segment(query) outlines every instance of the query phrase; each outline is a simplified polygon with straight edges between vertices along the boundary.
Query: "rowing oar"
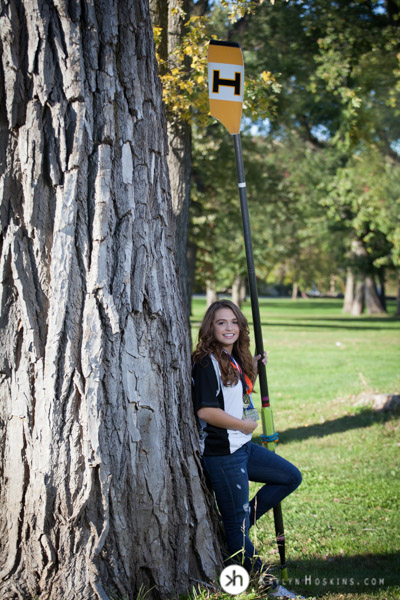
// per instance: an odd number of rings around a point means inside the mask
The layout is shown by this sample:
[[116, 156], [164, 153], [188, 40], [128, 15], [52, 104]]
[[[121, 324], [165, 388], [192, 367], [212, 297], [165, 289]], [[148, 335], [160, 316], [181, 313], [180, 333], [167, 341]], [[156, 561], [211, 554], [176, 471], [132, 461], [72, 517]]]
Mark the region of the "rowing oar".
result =
[[[244, 236], [251, 303], [256, 349], [256, 354], [263, 356], [264, 352], [252, 244], [240, 133], [240, 127], [242, 112], [244, 76], [244, 65], [242, 53], [239, 44], [231, 42], [219, 41], [210, 41], [208, 52], [208, 71], [210, 112], [212, 116], [219, 120], [233, 137], [235, 151], [243, 230]], [[259, 376], [262, 407], [261, 415], [262, 419], [263, 434], [261, 438], [263, 444], [270, 450], [275, 451], [275, 446], [278, 440], [278, 435], [274, 429], [273, 416], [269, 398], [266, 369], [261, 357], [259, 361]], [[285, 560], [285, 539], [281, 503], [273, 508], [276, 537], [280, 557], [282, 581], [288, 580]]]

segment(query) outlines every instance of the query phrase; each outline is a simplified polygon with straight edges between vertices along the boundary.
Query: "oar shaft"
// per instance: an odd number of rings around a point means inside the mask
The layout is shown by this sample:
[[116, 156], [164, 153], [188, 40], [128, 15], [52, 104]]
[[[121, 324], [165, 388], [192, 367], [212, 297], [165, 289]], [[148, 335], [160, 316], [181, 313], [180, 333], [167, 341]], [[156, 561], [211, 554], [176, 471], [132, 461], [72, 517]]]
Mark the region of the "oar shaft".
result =
[[273, 508], [275, 528], [276, 539], [279, 553], [280, 557], [281, 569], [281, 578], [284, 582], [288, 580], [288, 576], [287, 572], [285, 552], [285, 538], [283, 520], [281, 502]]
[[[248, 207], [246, 185], [240, 134], [233, 134], [238, 180], [238, 184], [241, 208], [243, 230], [246, 254], [248, 277], [251, 301], [254, 332], [256, 348], [256, 353], [263, 355], [263, 343], [261, 323], [259, 308], [257, 286], [252, 245], [250, 223]], [[259, 376], [262, 404], [269, 406], [269, 397], [266, 371], [264, 363], [260, 359], [259, 364]]]
[[[256, 353], [262, 356], [264, 351], [263, 346], [262, 329], [259, 308], [257, 287], [252, 244], [245, 177], [240, 134], [233, 134], [237, 171], [243, 230], [246, 254], [248, 275], [256, 349]], [[275, 433], [272, 412], [270, 405], [266, 369], [261, 358], [258, 363], [259, 369], [259, 380], [262, 404], [262, 417], [263, 433], [268, 439], [266, 446], [274, 452], [276, 442], [272, 441]], [[274, 509], [274, 516], [276, 536], [280, 558], [283, 580], [287, 580], [287, 572], [285, 562], [285, 539], [281, 505], [279, 503]]]
[[[240, 134], [235, 134], [232, 136], [234, 141], [239, 191], [244, 239], [245, 245], [247, 264], [248, 277], [250, 292], [256, 348], [257, 354], [263, 353], [263, 344], [260, 315], [259, 311], [258, 298], [251, 234], [247, 198], [246, 185]], [[265, 389], [268, 396], [268, 387], [264, 368], [264, 374], [260, 383]]]

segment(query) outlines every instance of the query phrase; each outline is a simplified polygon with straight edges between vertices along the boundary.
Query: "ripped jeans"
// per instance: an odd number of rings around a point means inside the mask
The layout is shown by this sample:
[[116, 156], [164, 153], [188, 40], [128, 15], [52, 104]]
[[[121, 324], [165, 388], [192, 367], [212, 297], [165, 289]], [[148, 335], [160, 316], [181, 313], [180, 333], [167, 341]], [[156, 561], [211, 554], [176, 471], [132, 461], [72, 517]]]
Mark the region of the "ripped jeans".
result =
[[[250, 527], [264, 514], [296, 489], [300, 484], [302, 479], [300, 471], [288, 461], [266, 448], [256, 444], [249, 442], [231, 454], [222, 456], [203, 456], [203, 466], [215, 493], [217, 503], [223, 522], [229, 552], [239, 560], [248, 571], [261, 572], [263, 565], [248, 535]], [[265, 484], [249, 503], [249, 480]]]

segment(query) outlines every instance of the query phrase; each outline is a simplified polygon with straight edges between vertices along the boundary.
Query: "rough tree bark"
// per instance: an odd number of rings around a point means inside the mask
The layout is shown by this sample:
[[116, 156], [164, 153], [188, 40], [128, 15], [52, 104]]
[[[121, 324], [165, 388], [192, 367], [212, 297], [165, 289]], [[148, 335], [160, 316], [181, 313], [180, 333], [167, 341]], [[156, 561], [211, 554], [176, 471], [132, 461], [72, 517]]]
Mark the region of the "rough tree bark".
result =
[[[188, 241], [190, 191], [192, 163], [191, 156], [191, 128], [190, 124], [175, 118], [171, 115], [167, 125], [169, 151], [168, 160], [172, 205], [176, 223], [175, 235], [176, 251], [176, 258], [183, 297], [187, 315], [189, 316], [191, 311], [191, 291], [188, 279], [187, 251]], [[185, 18], [181, 14], [188, 15], [189, 11], [189, 2], [185, 0], [150, 0], [151, 12], [153, 23], [162, 28], [161, 41], [159, 51], [162, 58], [167, 62], [170, 69], [174, 68], [175, 64], [173, 56], [173, 52], [182, 42]]]
[[188, 243], [189, 217], [190, 193], [191, 161], [191, 126], [187, 123], [168, 123], [168, 135], [170, 152], [168, 156], [168, 164], [170, 176], [172, 203], [176, 224], [176, 233], [175, 237], [176, 249], [176, 258], [186, 313], [189, 317], [191, 310], [191, 290], [189, 281], [187, 249]]
[[172, 215], [167, 176], [165, 123], [156, 68], [147, 0], [2, 0], [0, 28], [0, 167], [1, 213], [0, 263], [1, 279], [0, 376], [0, 595], [3, 600], [19, 598], [57, 599], [134, 598], [141, 584], [154, 588], [153, 597], [158, 599], [186, 589], [194, 579], [213, 578], [221, 561], [209, 520], [209, 506], [202, 481], [190, 399], [189, 334], [177, 283]]

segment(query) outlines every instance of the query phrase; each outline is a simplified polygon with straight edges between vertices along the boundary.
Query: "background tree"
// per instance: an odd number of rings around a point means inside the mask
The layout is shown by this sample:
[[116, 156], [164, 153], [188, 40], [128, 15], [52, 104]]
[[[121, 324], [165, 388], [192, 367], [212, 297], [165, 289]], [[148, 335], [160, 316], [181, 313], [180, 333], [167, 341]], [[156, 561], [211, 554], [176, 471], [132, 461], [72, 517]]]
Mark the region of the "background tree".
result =
[[[363, 292], [363, 302], [371, 312], [382, 311], [384, 298], [378, 298], [375, 288], [378, 280], [383, 291], [384, 265], [387, 270], [397, 268], [392, 258], [397, 252], [394, 233], [383, 226], [388, 204], [392, 207], [392, 222], [398, 222], [398, 211], [392, 201], [393, 192], [382, 202], [382, 183], [371, 185], [372, 175], [365, 184], [366, 168], [374, 155], [374, 163], [382, 166], [389, 188], [399, 169], [398, 143], [400, 136], [398, 122], [400, 84], [398, 28], [394, 4], [389, 7], [378, 1], [336, 2], [317, 0], [309, 3], [278, 1], [262, 4], [244, 14], [233, 24], [222, 4], [215, 8], [208, 28], [220, 37], [238, 40], [245, 50], [246, 79], [260, 76], [267, 82], [273, 82], [263, 96], [268, 98], [269, 106], [267, 131], [263, 134], [258, 124], [258, 135], [277, 142], [266, 152], [264, 165], [254, 176], [280, 174], [269, 200], [286, 195], [285, 205], [290, 208], [290, 217], [281, 228], [276, 220], [273, 232], [280, 232], [280, 239], [274, 238], [274, 249], [281, 249], [280, 255], [273, 254], [276, 268], [283, 268], [294, 285], [297, 279], [306, 285], [324, 276], [328, 286], [333, 271], [342, 276], [350, 272], [354, 277], [354, 241], [361, 234], [368, 260], [356, 261]], [[257, 94], [249, 87], [245, 107], [253, 121], [262, 113], [257, 113]], [[229, 188], [232, 171], [220, 164], [220, 189]], [[256, 160], [257, 151], [249, 146], [245, 166]], [[201, 155], [208, 142], [204, 135], [195, 139]], [[352, 187], [346, 199], [343, 194], [345, 180]], [[209, 254], [215, 257], [219, 254], [209, 247]], [[272, 217], [279, 220], [279, 210]], [[248, 185], [253, 183], [249, 172]]]
[[[209, 124], [208, 116], [207, 63], [207, 49], [210, 36], [216, 37], [215, 30], [211, 33], [211, 12], [219, 12], [207, 2], [190, 3], [177, 0], [161, 3], [152, 3], [160, 69], [169, 124], [169, 133], [171, 156], [169, 161], [171, 178], [173, 201], [180, 205], [182, 214], [188, 215], [190, 182], [187, 177], [191, 169], [192, 134], [194, 129], [199, 140]], [[247, 94], [248, 112], [258, 106], [260, 116], [269, 109], [273, 96], [270, 92], [274, 84], [273, 78], [264, 73], [247, 79]], [[187, 221], [179, 217], [177, 227], [177, 251], [181, 274], [186, 270], [187, 259], [185, 246], [187, 239]], [[188, 282], [194, 281], [193, 273], [187, 271], [186, 280], [181, 282], [189, 311], [192, 285]], [[235, 10], [240, 15], [247, 11], [252, 2], [236, 0], [232, 5], [233, 12], [231, 16], [235, 19]], [[199, 257], [196, 246], [191, 235], [190, 255]], [[159, 18], [160, 6], [164, 14], [173, 15], [168, 19]], [[210, 297], [214, 297], [212, 290], [214, 283], [208, 278]], [[195, 261], [190, 260], [191, 268], [194, 268]], [[184, 151], [179, 153], [176, 144]], [[186, 176], [185, 183], [181, 180]], [[218, 254], [213, 252], [214, 258]]]
[[1, 50], [0, 85], [1, 292], [0, 363], [0, 538], [1, 598], [28, 598], [134, 598], [142, 583], [158, 599], [186, 589], [195, 579], [212, 578], [220, 563], [201, 478], [190, 398], [189, 335], [174, 260], [175, 245], [167, 174], [165, 125], [147, 1], [39, 2], [12, 0], [2, 2], [0, 30]]

